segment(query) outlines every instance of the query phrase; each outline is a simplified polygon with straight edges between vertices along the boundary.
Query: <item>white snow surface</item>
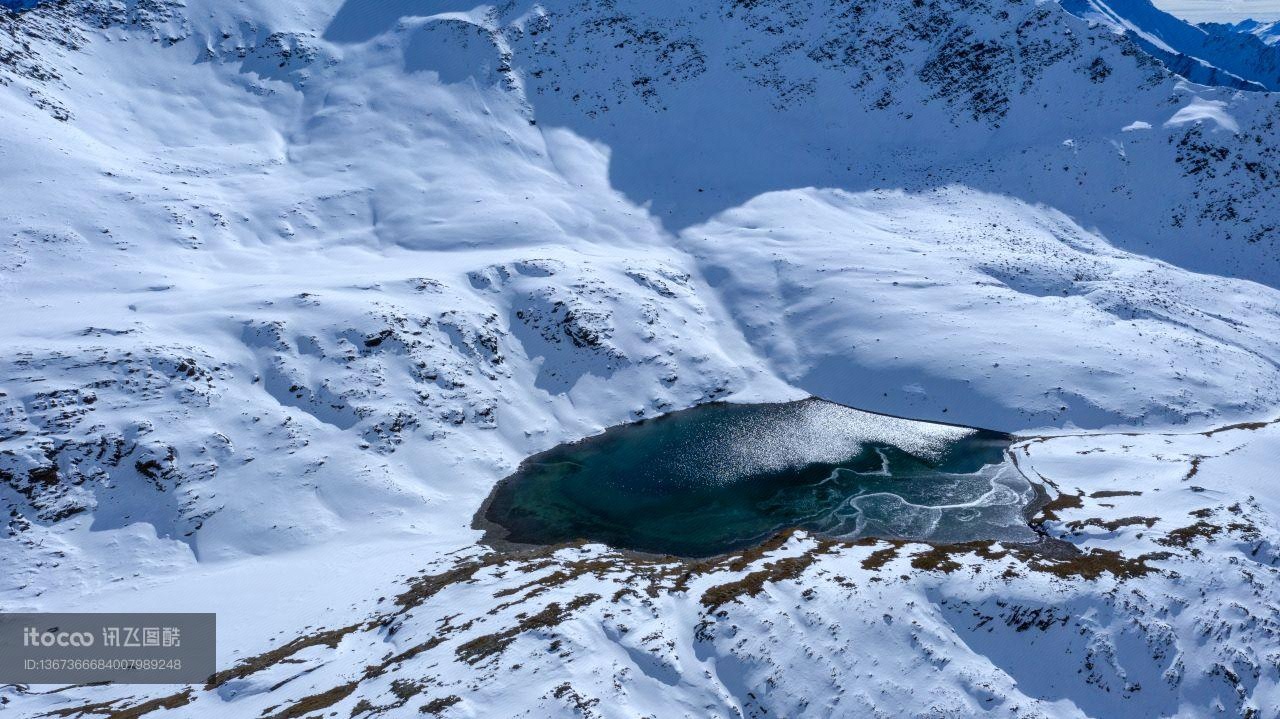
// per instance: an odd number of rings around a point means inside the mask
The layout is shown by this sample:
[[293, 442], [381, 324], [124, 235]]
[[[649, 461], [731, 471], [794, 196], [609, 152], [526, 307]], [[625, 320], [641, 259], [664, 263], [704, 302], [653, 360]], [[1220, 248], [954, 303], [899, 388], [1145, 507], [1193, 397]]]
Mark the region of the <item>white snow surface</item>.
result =
[[[140, 714], [153, 717], [450, 716], [1280, 716], [1279, 508], [1272, 485], [1280, 391], [1280, 95], [1198, 85], [1174, 74], [1127, 39], [1047, 2], [515, 2], [498, 6], [358, 0], [74, 0], [0, 18], [0, 512], [0, 610], [219, 611], [219, 679], [206, 687], [0, 687], [0, 716]], [[509, 557], [479, 544], [470, 520], [494, 484], [528, 455], [627, 421], [714, 400], [779, 402], [813, 394], [876, 412], [1019, 432], [1018, 465], [1056, 501], [1036, 519], [1046, 536], [1083, 552], [879, 543], [839, 544], [795, 533], [761, 550], [701, 563], [633, 556], [590, 544]], [[236, 663], [317, 635], [268, 661]]]

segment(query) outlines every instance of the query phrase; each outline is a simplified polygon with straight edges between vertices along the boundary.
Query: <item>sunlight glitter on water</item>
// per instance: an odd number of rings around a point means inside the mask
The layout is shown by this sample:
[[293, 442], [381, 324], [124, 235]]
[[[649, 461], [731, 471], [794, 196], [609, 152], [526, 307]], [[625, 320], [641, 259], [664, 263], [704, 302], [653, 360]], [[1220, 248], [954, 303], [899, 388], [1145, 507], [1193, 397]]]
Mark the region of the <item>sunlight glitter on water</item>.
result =
[[950, 542], [981, 538], [1031, 542], [1034, 535], [1021, 516], [1035, 492], [1004, 455], [1010, 439], [1000, 433], [883, 416], [812, 399], [793, 403], [749, 405], [714, 404], [614, 428], [603, 433], [532, 457], [496, 488], [477, 519], [494, 539], [523, 544], [545, 544], [584, 539], [635, 550], [699, 557], [752, 545], [785, 528], [796, 527], [833, 537], [873, 536]]

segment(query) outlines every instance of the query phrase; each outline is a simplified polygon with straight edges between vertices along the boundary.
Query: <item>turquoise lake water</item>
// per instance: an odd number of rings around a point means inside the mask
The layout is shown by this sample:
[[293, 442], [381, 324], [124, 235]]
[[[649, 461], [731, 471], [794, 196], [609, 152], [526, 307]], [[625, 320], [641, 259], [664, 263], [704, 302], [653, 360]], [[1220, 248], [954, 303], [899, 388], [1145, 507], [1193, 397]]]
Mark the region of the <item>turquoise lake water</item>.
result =
[[712, 404], [610, 429], [601, 434], [533, 456], [497, 487], [476, 521], [496, 539], [514, 543], [543, 545], [578, 540], [601, 542], [617, 548], [699, 558], [750, 546], [794, 526], [825, 536], [851, 538], [870, 536], [948, 542], [987, 539], [1030, 542], [1035, 538], [1022, 513], [1036, 492], [1004, 455], [1012, 438], [999, 433], [878, 415], [811, 398], [780, 404]]

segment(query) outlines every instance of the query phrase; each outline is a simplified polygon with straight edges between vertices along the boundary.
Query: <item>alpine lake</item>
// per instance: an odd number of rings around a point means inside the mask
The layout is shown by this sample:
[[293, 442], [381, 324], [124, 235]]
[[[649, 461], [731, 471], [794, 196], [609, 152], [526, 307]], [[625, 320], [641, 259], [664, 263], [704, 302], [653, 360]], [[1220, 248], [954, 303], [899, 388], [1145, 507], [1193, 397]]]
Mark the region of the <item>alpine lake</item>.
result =
[[584, 540], [632, 551], [688, 557], [706, 557], [749, 547], [791, 527], [845, 540], [870, 537], [949, 543], [980, 539], [1032, 543], [1036, 538], [1024, 515], [1038, 493], [1006, 456], [1013, 438], [999, 432], [885, 416], [813, 398], [778, 404], [709, 404], [608, 429], [603, 433], [529, 457], [515, 473], [498, 484], [476, 516], [474, 526], [487, 531], [486, 542], [513, 545], [549, 545]]

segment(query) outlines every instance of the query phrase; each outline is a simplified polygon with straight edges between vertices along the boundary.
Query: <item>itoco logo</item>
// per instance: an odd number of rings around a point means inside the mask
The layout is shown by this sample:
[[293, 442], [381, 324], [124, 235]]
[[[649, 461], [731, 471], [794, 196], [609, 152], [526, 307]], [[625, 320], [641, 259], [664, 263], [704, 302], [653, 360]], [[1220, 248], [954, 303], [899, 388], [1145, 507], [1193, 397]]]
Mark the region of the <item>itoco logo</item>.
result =
[[26, 627], [23, 633], [23, 642], [26, 647], [90, 647], [94, 645], [95, 637], [91, 632], [60, 632], [44, 631], [31, 627]]

